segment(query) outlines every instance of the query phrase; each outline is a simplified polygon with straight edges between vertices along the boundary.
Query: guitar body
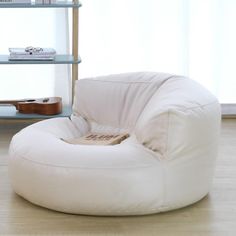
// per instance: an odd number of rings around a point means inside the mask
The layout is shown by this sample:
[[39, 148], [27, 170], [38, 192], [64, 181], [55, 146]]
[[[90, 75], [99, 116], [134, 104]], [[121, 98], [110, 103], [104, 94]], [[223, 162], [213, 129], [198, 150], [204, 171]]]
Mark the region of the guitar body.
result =
[[9, 101], [0, 101], [0, 104], [11, 104], [15, 106], [17, 110], [21, 113], [28, 114], [32, 114], [34, 113], [42, 115], [53, 115], [60, 114], [62, 111], [62, 99], [59, 97], [48, 97], [50, 98], [30, 99], [21, 100]]

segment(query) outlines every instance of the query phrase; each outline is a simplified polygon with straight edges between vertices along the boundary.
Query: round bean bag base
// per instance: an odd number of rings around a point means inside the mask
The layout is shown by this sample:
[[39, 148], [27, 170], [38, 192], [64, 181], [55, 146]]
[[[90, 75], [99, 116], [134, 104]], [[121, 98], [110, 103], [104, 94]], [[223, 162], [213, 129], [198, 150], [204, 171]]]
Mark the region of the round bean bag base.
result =
[[[75, 100], [73, 106], [73, 115], [69, 118], [54, 118], [38, 122], [22, 130], [14, 136], [11, 142], [9, 152], [9, 170], [12, 186], [15, 192], [32, 203], [54, 210], [67, 213], [93, 215], [110, 215], [115, 216], [152, 214], [180, 208], [195, 203], [207, 195], [211, 187], [218, 145], [220, 126], [220, 107], [216, 98], [200, 85], [185, 77], [149, 72], [140, 72], [84, 79], [76, 82]], [[110, 135], [128, 133], [129, 137], [114, 145], [94, 145], [72, 144], [65, 141], [79, 138], [90, 133]]]

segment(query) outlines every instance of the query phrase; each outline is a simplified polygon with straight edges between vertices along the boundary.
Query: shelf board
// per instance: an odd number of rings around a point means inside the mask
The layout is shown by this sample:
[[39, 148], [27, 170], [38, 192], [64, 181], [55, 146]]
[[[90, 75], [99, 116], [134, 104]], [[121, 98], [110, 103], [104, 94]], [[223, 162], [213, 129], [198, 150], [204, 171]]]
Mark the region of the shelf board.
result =
[[69, 117], [72, 113], [72, 108], [69, 106], [63, 106], [63, 110], [61, 114], [50, 116], [46, 115], [30, 114], [24, 114], [20, 113], [16, 110], [14, 106], [2, 105], [4, 106], [0, 106], [0, 119], [45, 119], [59, 117]]
[[56, 55], [54, 60], [50, 60], [46, 61], [42, 60], [9, 60], [9, 55], [0, 55], [0, 64], [77, 64], [81, 62], [81, 61], [80, 57], [78, 60], [74, 60], [74, 57], [71, 55]]
[[0, 8], [78, 8], [82, 6], [82, 4], [80, 3], [75, 3], [64, 1], [65, 2], [61, 1], [57, 3], [46, 4], [36, 3], [38, 4], [32, 3], [0, 3]]

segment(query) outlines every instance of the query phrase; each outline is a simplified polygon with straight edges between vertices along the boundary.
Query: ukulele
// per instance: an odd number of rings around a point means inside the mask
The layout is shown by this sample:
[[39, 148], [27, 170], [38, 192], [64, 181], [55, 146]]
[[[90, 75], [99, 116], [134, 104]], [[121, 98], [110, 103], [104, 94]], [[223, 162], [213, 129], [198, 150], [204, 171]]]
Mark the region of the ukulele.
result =
[[6, 101], [8, 100], [0, 101], [0, 104], [14, 105], [19, 112], [22, 113], [26, 114], [30, 114], [34, 113], [42, 115], [55, 115], [61, 113], [62, 109], [62, 101], [61, 97], [47, 97], [49, 98], [30, 99], [16, 100], [12, 100]]

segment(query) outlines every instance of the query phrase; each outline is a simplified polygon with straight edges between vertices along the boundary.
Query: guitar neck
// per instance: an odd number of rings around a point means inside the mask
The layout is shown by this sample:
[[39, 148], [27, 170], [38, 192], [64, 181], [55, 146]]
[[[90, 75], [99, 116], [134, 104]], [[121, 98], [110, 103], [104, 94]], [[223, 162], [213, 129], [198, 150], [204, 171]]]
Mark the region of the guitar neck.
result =
[[13, 106], [17, 107], [18, 103], [23, 101], [25, 100], [3, 100], [1, 101], [0, 99], [0, 105], [15, 105]]

